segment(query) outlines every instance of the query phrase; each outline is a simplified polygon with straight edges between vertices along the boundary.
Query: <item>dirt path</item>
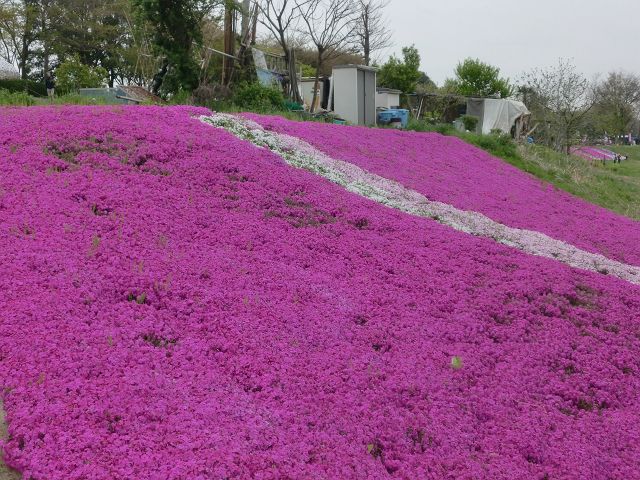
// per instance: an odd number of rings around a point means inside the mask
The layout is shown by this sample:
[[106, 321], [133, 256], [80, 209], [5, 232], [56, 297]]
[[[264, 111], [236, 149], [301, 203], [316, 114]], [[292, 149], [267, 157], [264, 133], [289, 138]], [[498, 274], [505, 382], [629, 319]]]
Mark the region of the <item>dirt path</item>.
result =
[[[19, 473], [7, 467], [2, 460], [3, 454], [2, 450], [0, 450], [0, 480], [18, 480], [22, 477]], [[5, 413], [3, 407], [3, 403], [0, 398], [0, 440], [6, 440], [8, 436], [7, 426], [5, 422]]]

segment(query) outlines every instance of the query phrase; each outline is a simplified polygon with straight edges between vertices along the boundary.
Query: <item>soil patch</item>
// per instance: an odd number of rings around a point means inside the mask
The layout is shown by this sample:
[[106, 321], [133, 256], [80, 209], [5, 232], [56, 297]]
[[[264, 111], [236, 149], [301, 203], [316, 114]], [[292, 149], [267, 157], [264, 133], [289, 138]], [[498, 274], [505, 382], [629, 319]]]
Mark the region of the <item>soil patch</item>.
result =
[[[0, 447], [0, 480], [18, 480], [22, 477], [19, 473], [5, 465], [3, 458], [4, 454], [2, 449]], [[0, 441], [5, 441], [8, 437], [8, 432], [7, 425], [5, 419], [5, 414], [2, 401], [0, 398]]]

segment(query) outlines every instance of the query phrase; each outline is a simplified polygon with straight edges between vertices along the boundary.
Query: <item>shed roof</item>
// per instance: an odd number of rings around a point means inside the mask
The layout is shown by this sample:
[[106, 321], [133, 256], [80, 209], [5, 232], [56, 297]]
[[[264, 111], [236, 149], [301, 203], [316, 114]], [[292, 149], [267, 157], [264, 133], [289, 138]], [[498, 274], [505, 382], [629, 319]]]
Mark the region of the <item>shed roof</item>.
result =
[[378, 70], [377, 68], [369, 66], [364, 65], [350, 64], [346, 64], [342, 65], [337, 65], [333, 66], [333, 69], [352, 69], [354, 68], [360, 70], [370, 71], [377, 72]]
[[403, 92], [400, 90], [383, 87], [378, 87], [377, 89], [377, 93], [383, 93], [396, 94], [400, 94]]

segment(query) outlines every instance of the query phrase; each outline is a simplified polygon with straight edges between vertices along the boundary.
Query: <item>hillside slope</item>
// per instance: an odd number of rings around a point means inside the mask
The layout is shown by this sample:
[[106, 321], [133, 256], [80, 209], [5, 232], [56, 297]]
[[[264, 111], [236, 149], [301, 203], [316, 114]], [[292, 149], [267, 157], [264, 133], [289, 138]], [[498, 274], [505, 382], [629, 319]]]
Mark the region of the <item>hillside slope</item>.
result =
[[[291, 168], [277, 155], [193, 118], [208, 111], [186, 108], [128, 107], [0, 109], [0, 380], [10, 437], [5, 446], [7, 463], [32, 479], [280, 478], [469, 478], [492, 479], [569, 478], [635, 478], [640, 476], [640, 287], [609, 276], [577, 269], [379, 205], [305, 170]], [[596, 221], [616, 227], [617, 218], [595, 209]], [[505, 190], [524, 204], [505, 176]], [[545, 208], [566, 212], [563, 201]], [[630, 247], [624, 258], [634, 259], [637, 251]]]
[[640, 223], [591, 204], [559, 190], [457, 138], [438, 134], [339, 126], [312, 122], [303, 123], [272, 116], [247, 115], [267, 129], [295, 136], [308, 142], [329, 155], [355, 164], [384, 177], [396, 180], [434, 200], [445, 202], [464, 210], [478, 211], [497, 221], [513, 227], [532, 229], [588, 250], [625, 262], [640, 266]]

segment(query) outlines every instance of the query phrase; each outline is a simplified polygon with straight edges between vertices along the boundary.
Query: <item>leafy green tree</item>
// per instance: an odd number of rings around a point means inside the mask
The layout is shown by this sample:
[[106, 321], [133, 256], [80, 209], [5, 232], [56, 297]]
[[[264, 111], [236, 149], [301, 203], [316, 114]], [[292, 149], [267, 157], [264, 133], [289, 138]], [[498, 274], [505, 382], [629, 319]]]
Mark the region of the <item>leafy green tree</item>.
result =
[[394, 55], [381, 67], [378, 73], [378, 85], [385, 87], [400, 90], [405, 93], [411, 93], [415, 91], [418, 83], [423, 77], [423, 73], [419, 71], [420, 65], [420, 56], [418, 50], [413, 46], [402, 48], [403, 59], [401, 60]]
[[598, 84], [596, 88], [596, 103], [593, 111], [593, 115], [600, 130], [609, 134], [618, 135], [628, 134], [634, 123], [640, 116], [640, 76], [624, 72], [611, 72], [606, 79]]
[[477, 59], [468, 58], [456, 66], [455, 73], [455, 79], [446, 82], [449, 87], [453, 87], [456, 93], [466, 96], [491, 97], [507, 98], [514, 94], [514, 90], [508, 79], [500, 77], [500, 69], [492, 66]]
[[0, 3], [0, 55], [12, 63], [17, 63], [23, 80], [28, 78], [35, 45], [38, 39], [39, 32], [37, 19], [38, 13], [38, 2], [34, 0], [5, 0]]
[[420, 77], [417, 82], [416, 89], [416, 93], [422, 94], [427, 93], [433, 93], [438, 91], [438, 87], [435, 83], [425, 72], [421, 71], [420, 73]]
[[47, 46], [57, 59], [63, 62], [74, 55], [78, 56], [81, 63], [94, 67], [104, 67], [109, 73], [109, 83], [111, 87], [123, 62], [123, 51], [130, 42], [127, 32], [125, 17], [130, 8], [130, 2], [123, 0], [53, 0], [48, 2], [46, 17], [48, 17], [48, 29], [43, 29], [47, 42]]
[[155, 79], [153, 89], [156, 94], [161, 89], [166, 92], [175, 92], [181, 90], [192, 90], [197, 87], [199, 79], [199, 66], [193, 53], [194, 42], [199, 43], [202, 38], [202, 22], [213, 9], [222, 4], [227, 3], [236, 8], [236, 2], [232, 0], [132, 0], [140, 8], [144, 17], [154, 28], [154, 43], [157, 53], [165, 57], [164, 64]]
[[80, 88], [91, 88], [100, 87], [107, 83], [108, 71], [102, 67], [92, 67], [82, 63], [77, 55], [59, 65], [56, 71], [57, 81], [58, 87], [64, 92], [72, 92], [76, 91]]

